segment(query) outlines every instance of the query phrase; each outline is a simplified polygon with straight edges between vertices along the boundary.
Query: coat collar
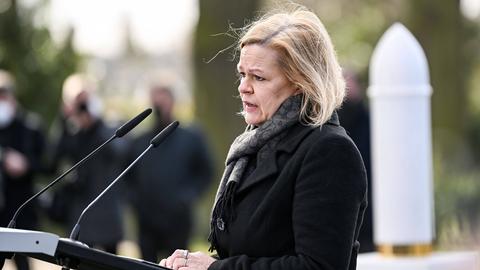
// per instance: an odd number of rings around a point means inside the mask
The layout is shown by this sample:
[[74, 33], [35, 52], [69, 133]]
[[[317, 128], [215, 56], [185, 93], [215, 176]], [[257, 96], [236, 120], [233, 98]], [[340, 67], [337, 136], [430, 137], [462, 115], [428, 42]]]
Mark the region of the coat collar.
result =
[[[307, 136], [317, 128], [305, 125], [298, 123], [291, 127], [284, 139], [280, 141], [279, 145], [274, 151], [271, 157], [260, 164], [257, 164], [257, 166], [250, 176], [243, 180], [238, 188], [237, 192], [241, 192], [258, 183], [262, 181], [272, 175], [277, 173], [278, 169], [277, 158], [279, 153], [283, 152], [291, 154], [297, 149], [299, 145], [304, 139]], [[326, 124], [338, 126], [339, 124], [338, 116], [336, 112], [334, 112], [331, 117]]]
[[[287, 135], [285, 139], [280, 143], [276, 150], [279, 151], [284, 151], [290, 153], [297, 148], [298, 144], [303, 140], [303, 138], [315, 129], [314, 127], [308, 126], [298, 123], [291, 130]], [[334, 112], [331, 117], [326, 123], [327, 124], [332, 125], [339, 126], [339, 121], [338, 116], [336, 112]]]

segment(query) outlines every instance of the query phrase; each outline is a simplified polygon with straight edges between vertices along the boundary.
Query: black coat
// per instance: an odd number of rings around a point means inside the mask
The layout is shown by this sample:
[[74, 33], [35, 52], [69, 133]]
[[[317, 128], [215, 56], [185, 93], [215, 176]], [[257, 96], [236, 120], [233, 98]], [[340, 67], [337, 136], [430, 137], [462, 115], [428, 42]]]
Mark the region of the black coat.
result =
[[[361, 154], [367, 171], [368, 187], [368, 201], [371, 202], [372, 198], [371, 171], [371, 155], [370, 151], [371, 147], [370, 140], [370, 117], [368, 109], [362, 101], [349, 101], [348, 99], [343, 104], [341, 110], [339, 110], [339, 118], [348, 135], [350, 136], [358, 148]], [[359, 235], [359, 240], [362, 244], [360, 248], [360, 252], [371, 252], [375, 250], [375, 246], [373, 240], [373, 228], [372, 205], [371, 203], [369, 205], [365, 211], [362, 228]]]
[[[140, 222], [140, 227], [146, 226], [149, 230], [158, 232], [176, 239], [188, 239], [192, 224], [192, 207], [211, 181], [213, 170], [210, 154], [205, 140], [199, 130], [191, 128], [178, 127], [163, 143], [156, 148], [151, 150], [128, 174], [129, 191], [134, 208]], [[140, 154], [148, 146], [150, 141], [164, 126], [156, 126], [134, 140], [130, 147], [129, 159], [132, 160]]]
[[235, 218], [225, 231], [220, 231], [217, 227], [218, 246], [217, 251], [220, 259], [213, 263], [209, 269], [236, 269], [240, 270], [271, 269], [332, 269], [339, 270], [356, 268], [356, 259], [358, 248], [357, 238], [366, 204], [366, 173], [361, 157], [355, 145], [339, 125], [336, 113], [328, 123], [318, 128], [309, 127], [298, 124], [292, 127], [285, 138], [280, 141], [275, 154], [276, 158], [257, 165], [256, 169], [241, 183], [235, 195]]
[[[40, 120], [36, 115], [19, 110], [14, 120], [6, 127], [0, 129], [0, 152], [5, 151], [9, 148], [16, 150], [25, 156], [28, 161], [28, 169], [25, 175], [15, 178], [11, 177], [5, 172], [1, 154], [0, 155], [0, 192], [0, 196], [3, 201], [0, 210], [0, 226], [6, 226], [12, 217], [17, 208], [33, 195], [35, 175], [41, 168], [41, 160], [45, 147], [45, 139]], [[34, 202], [23, 210], [20, 214], [17, 221], [17, 228], [24, 229], [35, 229], [37, 223], [36, 208], [37, 202]]]
[[[62, 195], [68, 195], [62, 203], [67, 208], [60, 212], [66, 211], [66, 221], [69, 232], [73, 227], [85, 207], [103, 191], [121, 171], [120, 165], [120, 158], [126, 154], [126, 145], [118, 138], [107, 145], [70, 175], [71, 179], [63, 188], [58, 190]], [[82, 221], [79, 240], [90, 245], [110, 245], [119, 242], [123, 237], [123, 222], [121, 191], [122, 184], [118, 183], [92, 208], [87, 212]], [[53, 163], [58, 164], [65, 160], [73, 164], [80, 160], [114, 134], [114, 130], [101, 120], [97, 120], [89, 129], [79, 131], [75, 134], [63, 133], [56, 146]]]

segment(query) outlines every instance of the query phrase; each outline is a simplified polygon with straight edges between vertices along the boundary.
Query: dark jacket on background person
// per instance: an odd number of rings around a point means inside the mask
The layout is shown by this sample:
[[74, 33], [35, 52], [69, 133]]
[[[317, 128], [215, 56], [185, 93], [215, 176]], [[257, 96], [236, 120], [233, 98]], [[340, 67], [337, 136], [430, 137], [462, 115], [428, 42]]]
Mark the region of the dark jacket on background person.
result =
[[290, 128], [288, 133], [279, 143], [274, 154], [275, 158], [257, 165], [254, 156], [248, 166], [256, 167], [241, 183], [236, 192], [233, 206], [235, 215], [229, 226], [223, 231], [215, 227], [218, 243], [217, 250], [220, 260], [214, 262], [208, 269], [262, 270], [269, 269], [320, 269], [351, 270], [356, 268], [356, 259], [359, 246], [357, 240], [363, 214], [367, 204], [366, 197], [366, 173], [361, 157], [355, 145], [339, 124], [336, 113], [331, 120], [319, 128], [315, 128], [297, 124]]
[[[71, 174], [72, 179], [59, 191], [63, 195], [68, 194], [68, 197], [64, 196], [62, 202], [66, 218], [68, 232], [70, 232], [84, 208], [112, 182], [120, 172], [120, 159], [125, 153], [125, 147], [120, 140], [115, 140], [107, 145]], [[115, 245], [123, 238], [122, 207], [120, 184], [113, 188], [92, 208], [85, 215], [81, 223], [79, 240], [92, 246]], [[65, 159], [72, 164], [76, 163], [109, 138], [114, 134], [114, 129], [106, 126], [102, 120], [97, 120], [88, 130], [81, 130], [74, 134], [64, 132], [57, 145], [54, 159], [56, 164]]]
[[[0, 151], [3, 152], [10, 148], [19, 152], [25, 156], [28, 161], [28, 169], [26, 174], [17, 178], [13, 178], [5, 173], [3, 162], [0, 153], [0, 182], [3, 192], [3, 207], [0, 207], [0, 226], [7, 226], [17, 208], [33, 195], [34, 189], [34, 179], [35, 173], [39, 171], [42, 165], [41, 161], [45, 146], [45, 139], [38, 116], [19, 110], [12, 122], [7, 126], [0, 129]], [[20, 229], [35, 229], [37, 222], [37, 218], [35, 204], [33, 204], [23, 210], [18, 218], [16, 227]]]
[[[139, 221], [139, 234], [150, 232], [152, 242], [159, 241], [163, 244], [152, 243], [164, 251], [172, 252], [176, 248], [185, 247], [188, 242], [193, 224], [192, 215], [192, 210], [196, 201], [211, 181], [213, 171], [210, 153], [203, 135], [197, 130], [180, 126], [161, 144], [156, 148], [151, 150], [140, 162], [133, 167], [129, 177], [130, 193], [132, 202]], [[130, 162], [136, 158], [148, 146], [150, 141], [165, 125], [159, 124], [135, 139], [132, 143], [129, 156]], [[153, 254], [143, 259], [154, 260]]]

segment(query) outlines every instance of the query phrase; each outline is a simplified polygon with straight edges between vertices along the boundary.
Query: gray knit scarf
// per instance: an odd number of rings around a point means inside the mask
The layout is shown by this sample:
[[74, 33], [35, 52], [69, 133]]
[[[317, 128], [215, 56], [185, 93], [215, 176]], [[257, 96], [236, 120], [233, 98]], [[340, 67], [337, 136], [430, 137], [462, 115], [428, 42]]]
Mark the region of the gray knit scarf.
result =
[[228, 223], [232, 221], [234, 217], [233, 201], [236, 189], [244, 178], [243, 175], [247, 167], [250, 155], [257, 154], [257, 164], [259, 164], [268, 158], [275, 148], [287, 129], [299, 121], [299, 117], [302, 98], [300, 94], [286, 99], [273, 116], [259, 127], [255, 127], [251, 125], [247, 126], [246, 131], [237, 137], [232, 144], [228, 153], [226, 160], [226, 166], [216, 196], [211, 218], [211, 223], [210, 234], [208, 239], [211, 244], [210, 251], [215, 250], [218, 246], [215, 226], [220, 230], [226, 230]]

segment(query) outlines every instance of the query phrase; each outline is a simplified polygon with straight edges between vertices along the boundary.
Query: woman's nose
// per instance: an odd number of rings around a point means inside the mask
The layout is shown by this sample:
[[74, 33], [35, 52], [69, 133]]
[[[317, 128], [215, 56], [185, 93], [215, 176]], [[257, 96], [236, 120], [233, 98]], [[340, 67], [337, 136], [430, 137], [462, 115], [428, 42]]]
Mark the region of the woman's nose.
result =
[[239, 93], [243, 94], [252, 93], [253, 91], [253, 89], [248, 81], [248, 79], [246, 78], [242, 78], [240, 81], [238, 88]]

